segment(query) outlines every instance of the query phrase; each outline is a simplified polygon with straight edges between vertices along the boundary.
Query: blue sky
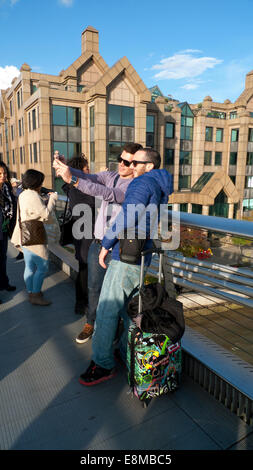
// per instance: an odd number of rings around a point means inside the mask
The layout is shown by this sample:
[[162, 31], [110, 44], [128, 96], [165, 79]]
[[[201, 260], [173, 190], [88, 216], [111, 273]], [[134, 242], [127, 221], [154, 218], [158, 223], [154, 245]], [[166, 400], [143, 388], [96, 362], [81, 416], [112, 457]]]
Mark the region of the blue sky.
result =
[[252, 26], [253, 10], [253, 0], [214, 0], [207, 2], [197, 0], [187, 1], [155, 0], [126, 0], [122, 2], [114, 0], [0, 0], [0, 88], [6, 88], [24, 62], [28, 63], [35, 72], [58, 74], [62, 69], [66, 69], [81, 53], [81, 33], [89, 24], [99, 30], [100, 53], [110, 67], [121, 57], [126, 56], [148, 88], [157, 84], [163, 93], [179, 100], [194, 103], [201, 102], [205, 96], [210, 95], [214, 101], [236, 100], [244, 88], [245, 75], [253, 69], [253, 30]]

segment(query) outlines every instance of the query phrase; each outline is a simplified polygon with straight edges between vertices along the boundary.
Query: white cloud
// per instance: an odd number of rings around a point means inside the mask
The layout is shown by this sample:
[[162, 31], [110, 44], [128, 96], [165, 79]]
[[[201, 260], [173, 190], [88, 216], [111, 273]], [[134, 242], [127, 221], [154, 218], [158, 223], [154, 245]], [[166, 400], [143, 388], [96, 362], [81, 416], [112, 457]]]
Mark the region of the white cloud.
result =
[[69, 7], [71, 7], [73, 4], [74, 0], [59, 0], [59, 3], [64, 6]]
[[152, 66], [152, 70], [156, 70], [158, 71], [153, 77], [159, 80], [172, 79], [189, 79], [200, 76], [202, 74], [208, 69], [213, 68], [224, 61], [211, 57], [195, 57], [193, 54], [201, 51], [188, 49], [174, 54], [173, 56], [162, 59], [159, 64]]
[[5, 89], [11, 86], [11, 82], [13, 79], [14, 78], [19, 76], [21, 74], [20, 73], [19, 69], [15, 66], [11, 65], [11, 66], [0, 67], [0, 89]]
[[182, 89], [191, 90], [195, 89], [199, 87], [199, 84], [195, 83], [190, 83], [188, 84], [187, 84], [181, 87]]

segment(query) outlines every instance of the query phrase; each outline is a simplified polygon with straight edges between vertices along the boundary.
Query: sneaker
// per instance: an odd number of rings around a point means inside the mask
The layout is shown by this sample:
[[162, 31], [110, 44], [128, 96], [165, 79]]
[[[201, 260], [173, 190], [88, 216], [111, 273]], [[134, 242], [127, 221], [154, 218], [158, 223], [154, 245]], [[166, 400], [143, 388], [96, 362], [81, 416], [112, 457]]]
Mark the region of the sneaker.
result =
[[80, 344], [82, 344], [88, 341], [92, 336], [94, 328], [93, 325], [86, 323], [82, 331], [76, 338], [76, 342]]
[[114, 368], [112, 369], [106, 369], [96, 365], [94, 361], [91, 361], [90, 365], [84, 374], [81, 375], [79, 379], [79, 383], [86, 386], [92, 386], [113, 378], [116, 374], [116, 370]]

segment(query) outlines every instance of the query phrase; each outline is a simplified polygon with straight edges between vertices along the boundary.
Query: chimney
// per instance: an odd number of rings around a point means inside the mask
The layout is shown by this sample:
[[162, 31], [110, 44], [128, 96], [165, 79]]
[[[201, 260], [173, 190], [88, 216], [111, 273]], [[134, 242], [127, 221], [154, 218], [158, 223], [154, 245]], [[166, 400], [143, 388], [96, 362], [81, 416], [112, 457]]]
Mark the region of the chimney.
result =
[[91, 26], [88, 26], [82, 33], [82, 55], [86, 52], [99, 52], [99, 33], [96, 29]]

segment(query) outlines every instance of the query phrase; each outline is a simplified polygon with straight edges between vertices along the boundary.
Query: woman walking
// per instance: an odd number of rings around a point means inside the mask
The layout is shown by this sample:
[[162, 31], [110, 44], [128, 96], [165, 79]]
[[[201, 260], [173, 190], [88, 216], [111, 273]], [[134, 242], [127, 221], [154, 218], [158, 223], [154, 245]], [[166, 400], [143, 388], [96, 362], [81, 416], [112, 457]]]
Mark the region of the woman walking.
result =
[[44, 180], [44, 174], [36, 170], [30, 169], [23, 175], [22, 182], [23, 191], [18, 198], [17, 219], [13, 235], [11, 241], [16, 246], [21, 246], [24, 256], [25, 266], [24, 275], [24, 279], [29, 297], [29, 300], [32, 304], [46, 306], [52, 302], [45, 299], [41, 291], [42, 285], [48, 269], [49, 261], [48, 262], [49, 255], [46, 236], [45, 242], [27, 246], [21, 245], [21, 223], [25, 221], [38, 220], [44, 223], [50, 220], [50, 214], [54, 208], [58, 197], [56, 193], [50, 192], [47, 205], [39, 194]]
[[7, 257], [8, 239], [11, 235], [15, 224], [16, 210], [16, 201], [12, 191], [12, 187], [10, 183], [9, 172], [8, 168], [4, 162], [0, 161], [0, 290], [14, 291], [16, 287], [9, 284], [9, 280], [7, 275], [7, 271], [6, 267], [7, 263]]

